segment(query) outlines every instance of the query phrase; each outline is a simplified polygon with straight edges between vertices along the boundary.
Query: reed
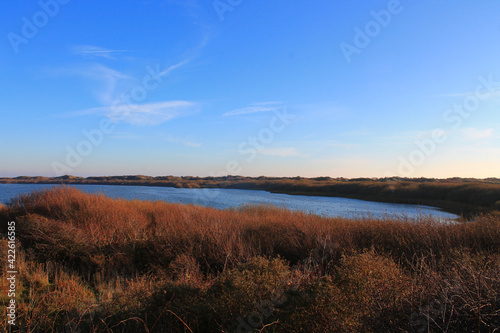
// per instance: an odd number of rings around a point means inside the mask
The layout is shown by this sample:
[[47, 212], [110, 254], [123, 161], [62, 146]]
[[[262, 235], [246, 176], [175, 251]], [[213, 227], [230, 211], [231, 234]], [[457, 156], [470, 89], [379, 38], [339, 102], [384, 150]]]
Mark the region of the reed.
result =
[[[429, 327], [435, 332], [465, 331], [486, 332], [494, 330], [500, 319], [500, 214], [479, 215], [473, 222], [444, 224], [424, 216], [415, 221], [404, 219], [361, 219], [329, 218], [267, 206], [247, 206], [237, 209], [219, 210], [205, 207], [158, 202], [112, 199], [103, 195], [87, 194], [70, 187], [57, 187], [50, 190], [19, 196], [0, 211], [0, 219], [4, 234], [7, 221], [16, 220], [20, 256], [18, 262], [20, 273], [18, 320], [32, 332], [86, 331], [97, 332], [186, 332], [213, 332], [242, 331], [242, 327], [271, 332], [358, 332], [417, 331]], [[6, 241], [2, 241], [2, 251], [6, 252]]]

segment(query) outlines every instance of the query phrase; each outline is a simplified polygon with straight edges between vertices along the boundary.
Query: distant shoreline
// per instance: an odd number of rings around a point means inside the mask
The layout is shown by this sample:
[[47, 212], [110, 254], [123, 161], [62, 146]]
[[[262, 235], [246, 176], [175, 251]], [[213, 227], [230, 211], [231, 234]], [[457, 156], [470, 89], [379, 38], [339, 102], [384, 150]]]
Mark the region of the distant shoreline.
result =
[[185, 177], [167, 176], [155, 177], [136, 175], [134, 176], [84, 177], [67, 176], [57, 177], [32, 177], [24, 176], [13, 178], [0, 178], [0, 184], [45, 184], [113, 185], [146, 186], [183, 188], [215, 188], [257, 190], [262, 190], [281, 194], [349, 198], [369, 201], [421, 205], [436, 207], [448, 212], [469, 217], [481, 213], [500, 209], [500, 178], [478, 179], [461, 178], [439, 179], [417, 178], [384, 178], [380, 179], [362, 178], [352, 179], [323, 177], [311, 178], [295, 177], [291, 178], [283, 177], [250, 177], [236, 176], [214, 177]]

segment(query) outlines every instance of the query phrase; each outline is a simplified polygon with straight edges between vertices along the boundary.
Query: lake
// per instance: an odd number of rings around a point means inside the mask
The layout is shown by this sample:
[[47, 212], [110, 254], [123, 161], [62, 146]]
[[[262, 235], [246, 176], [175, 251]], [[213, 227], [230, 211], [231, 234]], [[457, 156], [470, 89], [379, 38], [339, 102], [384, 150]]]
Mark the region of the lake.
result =
[[[230, 189], [191, 189], [164, 187], [108, 185], [70, 185], [89, 193], [103, 193], [110, 197], [129, 199], [147, 200], [200, 205], [222, 209], [233, 208], [248, 204], [260, 204], [273, 205], [293, 210], [298, 210], [314, 214], [333, 217], [360, 218], [368, 216], [377, 218], [388, 217], [404, 217], [414, 219], [423, 216], [430, 216], [443, 221], [454, 219], [458, 216], [433, 207], [401, 204], [384, 203], [335, 197], [305, 196], [272, 193], [265, 191]], [[18, 195], [53, 187], [58, 185], [42, 184], [0, 184], [0, 202], [5, 204], [12, 198]]]

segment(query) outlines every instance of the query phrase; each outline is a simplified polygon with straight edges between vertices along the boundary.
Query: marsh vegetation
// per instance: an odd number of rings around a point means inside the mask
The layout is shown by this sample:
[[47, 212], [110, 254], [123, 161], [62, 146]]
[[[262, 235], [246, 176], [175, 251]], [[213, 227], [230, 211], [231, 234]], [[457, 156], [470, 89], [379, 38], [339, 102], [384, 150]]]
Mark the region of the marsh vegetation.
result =
[[[418, 221], [326, 218], [274, 207], [248, 206], [237, 209], [223, 210], [197, 206], [146, 201], [130, 201], [83, 193], [73, 188], [58, 187], [19, 197], [0, 209], [3, 234], [8, 221], [16, 221], [18, 248], [18, 323], [29, 332], [209, 332], [243, 331], [252, 329], [270, 332], [424, 332], [429, 326], [433, 332], [492, 332], [500, 321], [500, 215], [494, 212], [479, 216], [472, 222], [445, 224], [428, 219]], [[7, 240], [2, 240], [2, 251], [6, 252]]]

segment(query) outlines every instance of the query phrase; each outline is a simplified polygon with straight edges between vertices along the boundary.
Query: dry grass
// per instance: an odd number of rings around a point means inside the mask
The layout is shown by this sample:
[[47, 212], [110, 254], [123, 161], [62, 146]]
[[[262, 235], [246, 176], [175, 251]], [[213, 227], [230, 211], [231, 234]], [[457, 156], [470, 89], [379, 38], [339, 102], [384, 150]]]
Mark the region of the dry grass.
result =
[[260, 329], [264, 332], [350, 332], [425, 331], [428, 326], [435, 332], [492, 332], [500, 321], [500, 215], [479, 216], [474, 222], [444, 225], [423, 216], [420, 221], [326, 218], [272, 207], [250, 206], [235, 210], [220, 210], [189, 205], [111, 199], [101, 195], [89, 195], [72, 188], [60, 187], [19, 197], [0, 211], [0, 220], [4, 229], [7, 221], [16, 220], [20, 256], [17, 263], [20, 271], [18, 321], [34, 332], [83, 331], [118, 332], [225, 332], [244, 327]]

